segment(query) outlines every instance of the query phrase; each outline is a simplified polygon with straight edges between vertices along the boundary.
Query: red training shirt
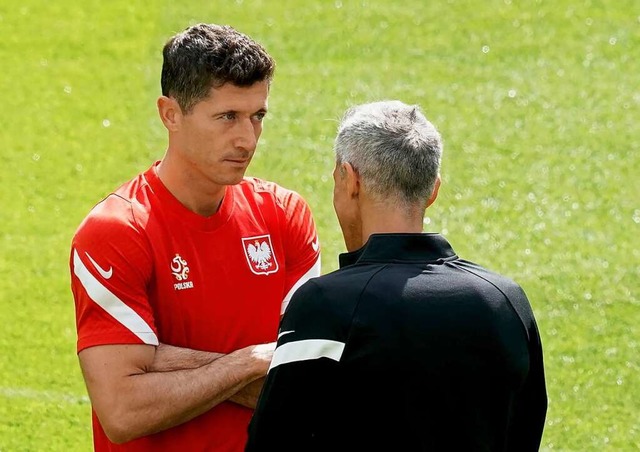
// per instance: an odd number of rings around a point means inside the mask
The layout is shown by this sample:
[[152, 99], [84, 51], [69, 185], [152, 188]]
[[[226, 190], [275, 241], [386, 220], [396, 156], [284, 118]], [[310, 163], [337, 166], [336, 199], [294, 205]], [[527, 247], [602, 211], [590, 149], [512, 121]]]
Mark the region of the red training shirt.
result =
[[[298, 194], [268, 181], [247, 177], [238, 185], [228, 186], [219, 211], [211, 217], [203, 217], [185, 208], [166, 188], [157, 176], [157, 162], [150, 169], [123, 185], [95, 206], [79, 227], [73, 239], [70, 261], [72, 290], [75, 300], [78, 337], [77, 350], [103, 344], [167, 344], [212, 352], [229, 353], [247, 345], [276, 341], [279, 319], [294, 291], [307, 280], [320, 274], [320, 253], [315, 225], [308, 205]], [[231, 402], [223, 402], [208, 412], [182, 425], [120, 445], [114, 445], [108, 439], [93, 413], [95, 451], [155, 451], [159, 450], [204, 451], [243, 451], [247, 435], [247, 427], [253, 411]]]

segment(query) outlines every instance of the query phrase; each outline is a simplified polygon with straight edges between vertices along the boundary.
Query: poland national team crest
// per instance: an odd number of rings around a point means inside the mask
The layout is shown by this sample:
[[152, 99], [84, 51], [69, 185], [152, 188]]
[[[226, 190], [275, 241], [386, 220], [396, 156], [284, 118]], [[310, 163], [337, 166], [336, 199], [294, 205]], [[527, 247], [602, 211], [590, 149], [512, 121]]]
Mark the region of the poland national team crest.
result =
[[270, 235], [255, 236], [255, 237], [242, 238], [243, 247], [247, 261], [251, 270], [254, 274], [262, 274], [267, 275], [278, 271], [278, 264], [273, 250]]

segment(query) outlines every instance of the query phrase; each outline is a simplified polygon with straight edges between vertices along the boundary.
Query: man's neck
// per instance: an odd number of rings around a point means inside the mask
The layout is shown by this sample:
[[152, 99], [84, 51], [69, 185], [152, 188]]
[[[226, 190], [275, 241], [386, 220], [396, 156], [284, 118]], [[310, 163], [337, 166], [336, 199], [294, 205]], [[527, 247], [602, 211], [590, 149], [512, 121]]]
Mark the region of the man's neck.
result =
[[173, 196], [184, 206], [191, 211], [204, 217], [208, 217], [216, 213], [219, 209], [225, 194], [226, 186], [204, 186], [201, 179], [197, 177], [193, 177], [189, 171], [183, 169], [179, 169], [175, 162], [172, 162], [170, 157], [166, 155], [158, 166], [158, 177]]
[[379, 203], [371, 206], [366, 207], [362, 214], [362, 245], [366, 243], [371, 235], [377, 233], [419, 233], [423, 232], [423, 220], [424, 210], [418, 209], [414, 211], [409, 211], [402, 206], [381, 206]]

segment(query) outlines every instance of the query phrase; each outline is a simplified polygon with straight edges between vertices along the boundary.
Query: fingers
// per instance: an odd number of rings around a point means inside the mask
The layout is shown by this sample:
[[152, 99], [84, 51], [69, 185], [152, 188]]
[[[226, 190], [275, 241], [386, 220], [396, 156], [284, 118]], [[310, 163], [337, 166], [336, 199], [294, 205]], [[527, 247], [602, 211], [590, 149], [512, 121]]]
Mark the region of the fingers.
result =
[[252, 355], [257, 358], [270, 362], [273, 355], [274, 349], [275, 351], [276, 342], [272, 342], [270, 343], [255, 345], [252, 350]]

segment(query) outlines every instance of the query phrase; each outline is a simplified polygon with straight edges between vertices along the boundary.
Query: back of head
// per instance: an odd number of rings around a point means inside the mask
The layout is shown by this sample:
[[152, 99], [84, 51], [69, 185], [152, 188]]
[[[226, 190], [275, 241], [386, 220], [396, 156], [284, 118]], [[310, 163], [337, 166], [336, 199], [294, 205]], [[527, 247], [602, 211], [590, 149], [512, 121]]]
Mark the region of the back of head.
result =
[[248, 87], [257, 82], [271, 81], [275, 68], [275, 61], [260, 44], [231, 27], [212, 24], [197, 24], [172, 37], [165, 45], [163, 51], [163, 63], [161, 79], [162, 95], [175, 98], [184, 112], [189, 112], [196, 103], [207, 97], [211, 88], [217, 88], [227, 83], [242, 87]]
[[442, 150], [441, 136], [432, 123], [428, 121], [418, 106], [411, 106], [399, 101], [381, 101], [356, 106], [349, 109], [345, 114], [339, 126], [334, 146], [337, 163], [349, 162], [359, 174], [362, 184], [369, 194], [380, 200], [393, 200], [412, 206], [425, 203], [433, 191], [440, 169]]

